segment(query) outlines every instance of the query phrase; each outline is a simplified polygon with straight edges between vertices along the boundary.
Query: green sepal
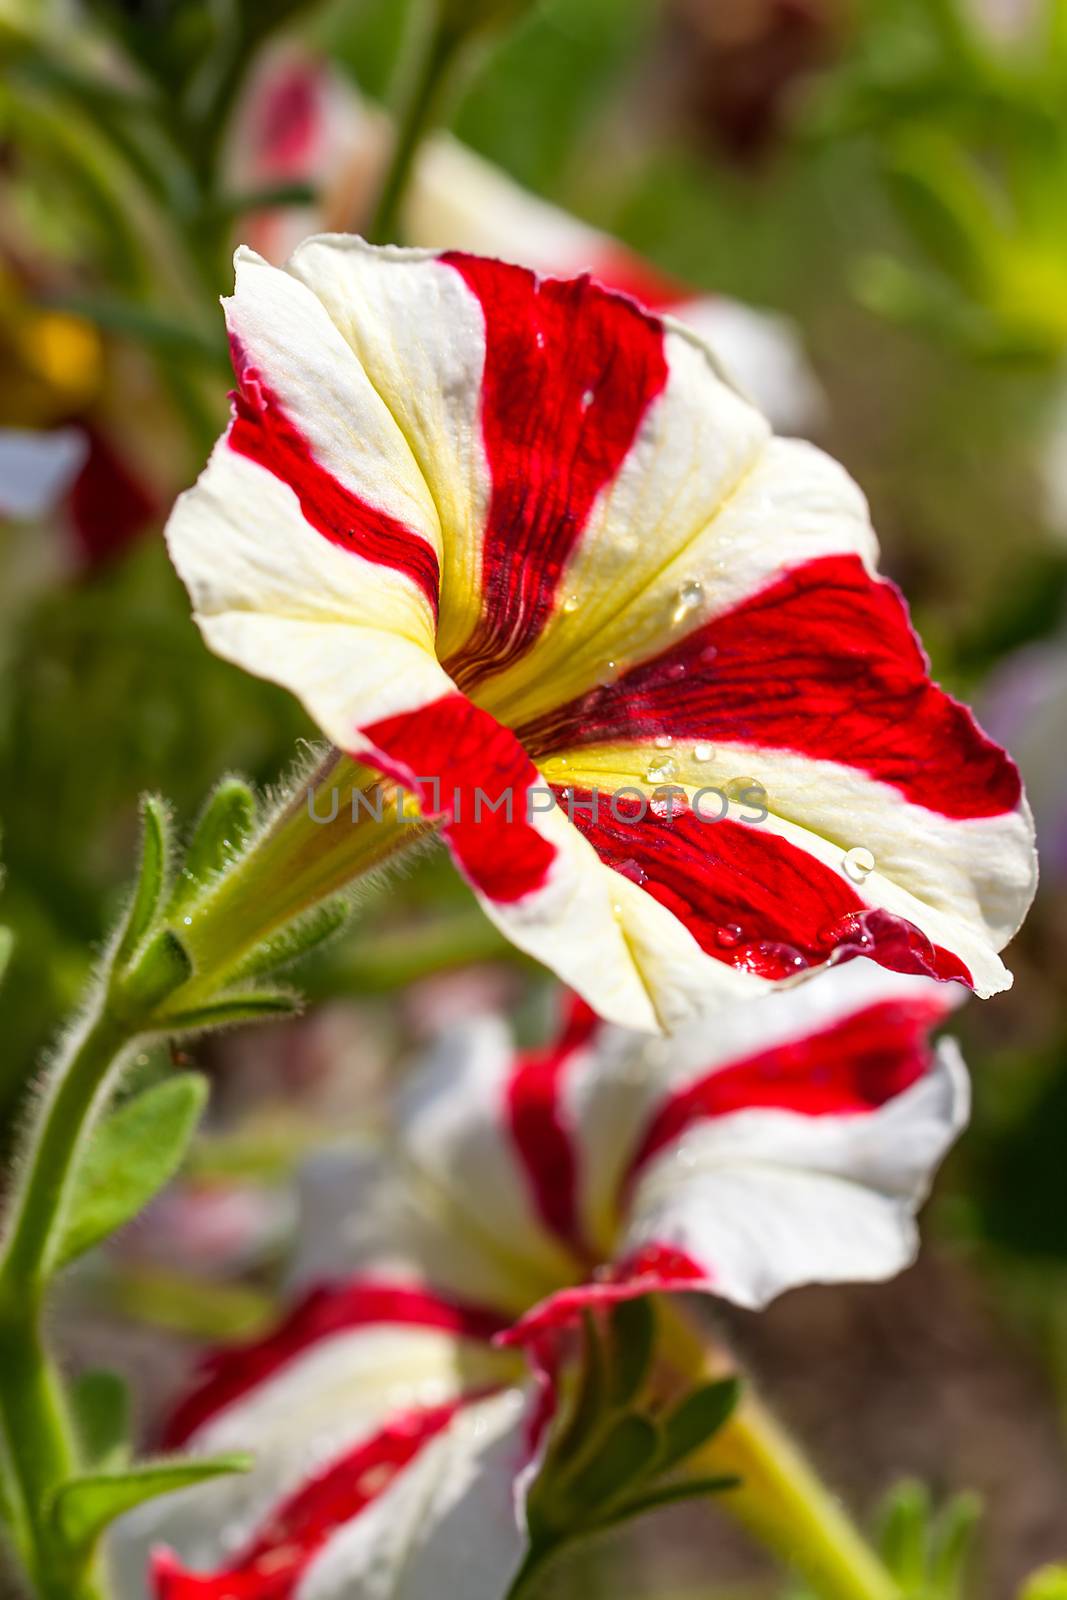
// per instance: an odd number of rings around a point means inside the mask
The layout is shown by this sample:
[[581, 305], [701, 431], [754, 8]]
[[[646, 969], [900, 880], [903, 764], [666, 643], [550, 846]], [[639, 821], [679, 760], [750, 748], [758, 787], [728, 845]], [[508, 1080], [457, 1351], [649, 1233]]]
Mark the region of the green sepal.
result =
[[218, 785], [206, 803], [197, 822], [185, 858], [180, 882], [169, 909], [173, 910], [187, 902], [206, 884], [223, 872], [242, 850], [255, 826], [258, 808], [254, 792], [243, 779], [227, 778]]
[[349, 919], [351, 909], [347, 901], [336, 899], [322, 904], [255, 948], [234, 968], [234, 976], [240, 978], [258, 977], [290, 964], [325, 942], [337, 933]]
[[300, 997], [292, 991], [277, 989], [263, 989], [228, 995], [204, 1005], [166, 1014], [164, 1023], [171, 1033], [189, 1033], [234, 1026], [293, 1015], [299, 1012], [301, 1004]]
[[147, 795], [141, 800], [142, 834], [141, 858], [138, 877], [115, 958], [116, 965], [120, 967], [126, 963], [150, 927], [160, 905], [167, 883], [170, 853], [170, 827], [169, 814], [162, 800], [155, 796]]
[[207, 1080], [198, 1073], [184, 1073], [159, 1083], [109, 1114], [94, 1128], [74, 1175], [71, 1197], [65, 1211], [61, 1235], [48, 1263], [51, 1270], [57, 1270], [103, 1240], [137, 1215], [178, 1170], [207, 1098]]
[[616, 1498], [645, 1473], [657, 1457], [660, 1445], [659, 1430], [650, 1419], [632, 1411], [621, 1417], [607, 1430], [592, 1456], [572, 1477], [567, 1488], [567, 1496], [587, 1511], [595, 1512], [599, 1507]]
[[661, 1423], [662, 1445], [656, 1464], [657, 1472], [665, 1472], [696, 1450], [721, 1429], [736, 1407], [740, 1392], [738, 1379], [730, 1377], [710, 1382], [688, 1393]]
[[71, 1386], [71, 1406], [85, 1464], [96, 1472], [111, 1472], [125, 1466], [129, 1458], [131, 1433], [129, 1393], [125, 1380], [117, 1373], [107, 1370], [90, 1370], [80, 1375]]
[[219, 1476], [250, 1470], [251, 1458], [235, 1454], [205, 1459], [179, 1459], [140, 1463], [120, 1472], [90, 1474], [68, 1480], [55, 1492], [48, 1518], [56, 1535], [71, 1552], [89, 1552], [110, 1522], [146, 1501]]
[[164, 929], [155, 936], [130, 970], [112, 982], [112, 995], [116, 1010], [121, 1014], [148, 1018], [158, 1005], [193, 975], [192, 962], [178, 936], [168, 929]]
[[630, 1404], [643, 1386], [651, 1364], [655, 1331], [655, 1315], [649, 1296], [640, 1296], [619, 1303], [612, 1309], [610, 1325], [611, 1360], [609, 1390], [609, 1402], [621, 1408]]
[[619, 1503], [606, 1517], [597, 1520], [598, 1531], [680, 1502], [728, 1492], [740, 1486], [742, 1480], [733, 1474], [683, 1479], [652, 1488]]

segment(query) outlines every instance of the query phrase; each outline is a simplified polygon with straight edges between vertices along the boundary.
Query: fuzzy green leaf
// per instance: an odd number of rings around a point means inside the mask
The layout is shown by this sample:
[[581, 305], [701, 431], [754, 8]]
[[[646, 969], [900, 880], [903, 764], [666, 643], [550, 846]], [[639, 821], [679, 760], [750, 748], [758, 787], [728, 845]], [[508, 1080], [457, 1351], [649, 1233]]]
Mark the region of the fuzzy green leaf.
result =
[[95, 1128], [75, 1174], [72, 1196], [65, 1215], [63, 1231], [49, 1265], [55, 1270], [76, 1258], [135, 1217], [177, 1171], [204, 1105], [208, 1090], [206, 1079], [195, 1073], [185, 1073], [161, 1082], [111, 1113]]
[[232, 1455], [202, 1460], [192, 1459], [141, 1463], [121, 1472], [92, 1474], [70, 1480], [58, 1488], [52, 1503], [50, 1520], [57, 1535], [71, 1551], [89, 1551], [110, 1522], [146, 1501], [225, 1474], [248, 1471], [251, 1463], [247, 1456]]
[[735, 1377], [710, 1382], [694, 1390], [684, 1398], [662, 1424], [662, 1448], [656, 1464], [658, 1472], [664, 1472], [681, 1461], [715, 1434], [729, 1418], [738, 1401], [740, 1386]]
[[129, 1455], [130, 1423], [129, 1395], [125, 1381], [119, 1374], [105, 1370], [92, 1370], [81, 1374], [71, 1387], [71, 1403], [85, 1461], [95, 1471], [113, 1471], [125, 1465]]
[[149, 795], [142, 800], [142, 820], [143, 834], [139, 875], [116, 956], [116, 964], [121, 967], [129, 958], [149, 928], [159, 906], [166, 884], [169, 856], [169, 820], [166, 808], [158, 797]]

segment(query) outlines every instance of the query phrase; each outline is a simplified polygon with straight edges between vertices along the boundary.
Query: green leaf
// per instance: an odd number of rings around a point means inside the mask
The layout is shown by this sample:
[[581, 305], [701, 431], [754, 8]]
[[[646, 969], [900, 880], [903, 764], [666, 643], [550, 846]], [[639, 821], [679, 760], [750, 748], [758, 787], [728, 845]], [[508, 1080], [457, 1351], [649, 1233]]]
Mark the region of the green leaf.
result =
[[940, 1514], [934, 1534], [930, 1556], [930, 1576], [933, 1592], [942, 1600], [954, 1600], [964, 1592], [967, 1563], [973, 1549], [975, 1535], [982, 1516], [981, 1500], [974, 1494], [963, 1493], [955, 1496]]
[[129, 1455], [130, 1423], [129, 1395], [125, 1381], [119, 1374], [105, 1370], [92, 1370], [81, 1374], [71, 1387], [71, 1403], [84, 1458], [93, 1471], [112, 1471], [125, 1465]]
[[926, 1576], [928, 1527], [931, 1513], [930, 1493], [920, 1481], [907, 1480], [891, 1489], [884, 1508], [879, 1544], [884, 1561], [905, 1591], [922, 1587]]
[[709, 1382], [688, 1394], [662, 1424], [663, 1445], [656, 1464], [658, 1471], [663, 1472], [681, 1461], [713, 1436], [726, 1422], [735, 1408], [740, 1394], [740, 1383], [735, 1377]]
[[92, 1474], [69, 1480], [56, 1491], [50, 1511], [50, 1520], [57, 1535], [71, 1551], [90, 1550], [103, 1531], [112, 1521], [146, 1501], [219, 1476], [250, 1470], [250, 1457], [236, 1454], [201, 1460], [187, 1459], [141, 1463], [122, 1472]]
[[75, 1174], [73, 1190], [65, 1216], [63, 1231], [50, 1264], [54, 1271], [85, 1252], [136, 1216], [178, 1169], [209, 1092], [206, 1079], [198, 1073], [184, 1073], [168, 1079], [132, 1099], [101, 1121], [95, 1128]]
[[649, 1419], [637, 1413], [627, 1413], [610, 1427], [590, 1458], [571, 1478], [567, 1490], [568, 1498], [577, 1501], [584, 1508], [591, 1511], [617, 1496], [643, 1474], [656, 1458], [660, 1443], [659, 1431]]
[[293, 1015], [300, 1010], [300, 998], [290, 991], [280, 990], [257, 990], [226, 996], [218, 1001], [183, 1011], [168, 1013], [164, 1019], [169, 1030], [175, 1032], [196, 1032]]
[[551, 1465], [558, 1464], [573, 1456], [587, 1442], [604, 1408], [607, 1379], [602, 1345], [595, 1320], [587, 1311], [583, 1317], [581, 1366], [571, 1408], [551, 1452]]
[[611, 1316], [611, 1344], [612, 1360], [609, 1395], [612, 1404], [623, 1408], [631, 1402], [643, 1385], [650, 1366], [655, 1332], [655, 1315], [649, 1297], [642, 1296], [616, 1304]]
[[149, 795], [142, 800], [142, 823], [143, 833], [139, 876], [127, 916], [126, 923], [116, 955], [116, 965], [124, 965], [148, 930], [160, 903], [165, 886], [169, 860], [169, 816], [163, 803], [158, 797]]
[[0, 982], [3, 978], [14, 946], [14, 937], [11, 929], [6, 927], [0, 927]]
[[240, 778], [227, 778], [219, 784], [207, 802], [198, 821], [185, 858], [182, 888], [174, 899], [182, 901], [225, 869], [243, 847], [255, 826], [257, 814], [257, 800], [251, 787]]

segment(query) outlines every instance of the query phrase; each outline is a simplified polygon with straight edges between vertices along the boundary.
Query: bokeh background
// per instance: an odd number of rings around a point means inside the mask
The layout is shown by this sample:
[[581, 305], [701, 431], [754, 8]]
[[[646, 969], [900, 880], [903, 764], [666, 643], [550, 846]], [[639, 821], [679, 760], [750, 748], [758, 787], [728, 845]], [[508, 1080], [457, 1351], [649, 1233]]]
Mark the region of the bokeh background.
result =
[[[974, 1491], [985, 1508], [968, 1594], [1011, 1597], [1031, 1568], [1067, 1556], [1067, 8], [1060, 0], [541, 0], [487, 41], [449, 115], [457, 136], [530, 189], [617, 236], [673, 279], [791, 317], [822, 395], [807, 431], [845, 463], [869, 494], [888, 572], [906, 591], [939, 681], [969, 701], [1022, 761], [1036, 807], [1044, 875], [1033, 917], [1013, 948], [1014, 990], [958, 1018], [975, 1088], [974, 1125], [948, 1164], [926, 1216], [924, 1259], [893, 1285], [792, 1294], [764, 1316], [730, 1318], [737, 1347], [849, 1502], [866, 1517], [902, 1477], [922, 1479], [937, 1502]], [[0, 4], [0, 816], [4, 873], [0, 915], [17, 940], [0, 1002], [0, 1115], [8, 1148], [39, 1059], [78, 996], [134, 861], [139, 793], [157, 789], [188, 819], [224, 770], [276, 781], [312, 731], [292, 701], [207, 655], [161, 545], [161, 522], [225, 418], [227, 379], [217, 305], [237, 238], [279, 239], [317, 218], [359, 229], [374, 193], [366, 110], [401, 98], [422, 27], [418, 0], [116, 1]], [[216, 1083], [210, 1124], [184, 1180], [73, 1284], [68, 1357], [77, 1366], [117, 1360], [137, 1376], [145, 1431], [205, 1338], [236, 1337], [264, 1320], [286, 1280], [302, 1162], [372, 1127], [382, 1078], [443, 1020], [478, 1005], [509, 1004], [529, 1035], [545, 1025], [551, 986], [503, 948], [451, 871], [434, 858], [369, 904], [358, 926], [303, 974], [317, 1006], [300, 1022], [198, 1048]], [[555, 1595], [781, 1595], [780, 1582], [728, 1527], [687, 1510], [660, 1520], [654, 1536], [601, 1548], [552, 1581]], [[29, 495], [8, 443], [49, 439], [52, 489]], [[282, 88], [263, 109], [266, 70]], [[178, 127], [185, 168], [167, 155]]]

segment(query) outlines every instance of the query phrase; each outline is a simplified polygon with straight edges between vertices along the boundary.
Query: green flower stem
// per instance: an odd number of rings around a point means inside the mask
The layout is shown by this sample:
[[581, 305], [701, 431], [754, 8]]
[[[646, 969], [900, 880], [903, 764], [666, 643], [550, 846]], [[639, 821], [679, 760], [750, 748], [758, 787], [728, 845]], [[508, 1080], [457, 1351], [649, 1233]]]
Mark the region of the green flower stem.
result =
[[[747, 1382], [740, 1402], [732, 1417], [707, 1445], [686, 1461], [686, 1472], [696, 1477], [731, 1474], [743, 1480], [738, 1488], [716, 1498], [716, 1504], [736, 1518], [748, 1532], [802, 1578], [822, 1600], [903, 1600], [899, 1587], [851, 1521], [839, 1500], [833, 1495]], [[705, 1339], [673, 1304], [663, 1299], [660, 1306], [661, 1334], [672, 1364], [683, 1371], [688, 1379], [724, 1376], [736, 1369], [730, 1359]]]
[[45, 1349], [42, 1333], [42, 1309], [50, 1245], [79, 1148], [91, 1125], [92, 1112], [125, 1041], [125, 1028], [111, 1016], [102, 995], [95, 1012], [70, 1043], [51, 1074], [52, 1091], [41, 1107], [29, 1165], [13, 1206], [14, 1223], [0, 1259], [0, 1412], [15, 1495], [15, 1540], [40, 1600], [96, 1600], [101, 1592], [93, 1572], [74, 1570], [48, 1524], [49, 1499], [57, 1487], [78, 1469], [78, 1447], [64, 1401], [61, 1380]]
[[438, 12], [431, 27], [400, 116], [391, 160], [381, 187], [373, 217], [367, 228], [367, 238], [376, 244], [397, 242], [400, 228], [400, 210], [414, 160], [423, 139], [442, 117], [443, 107], [454, 69], [466, 43], [467, 31], [460, 23]]

